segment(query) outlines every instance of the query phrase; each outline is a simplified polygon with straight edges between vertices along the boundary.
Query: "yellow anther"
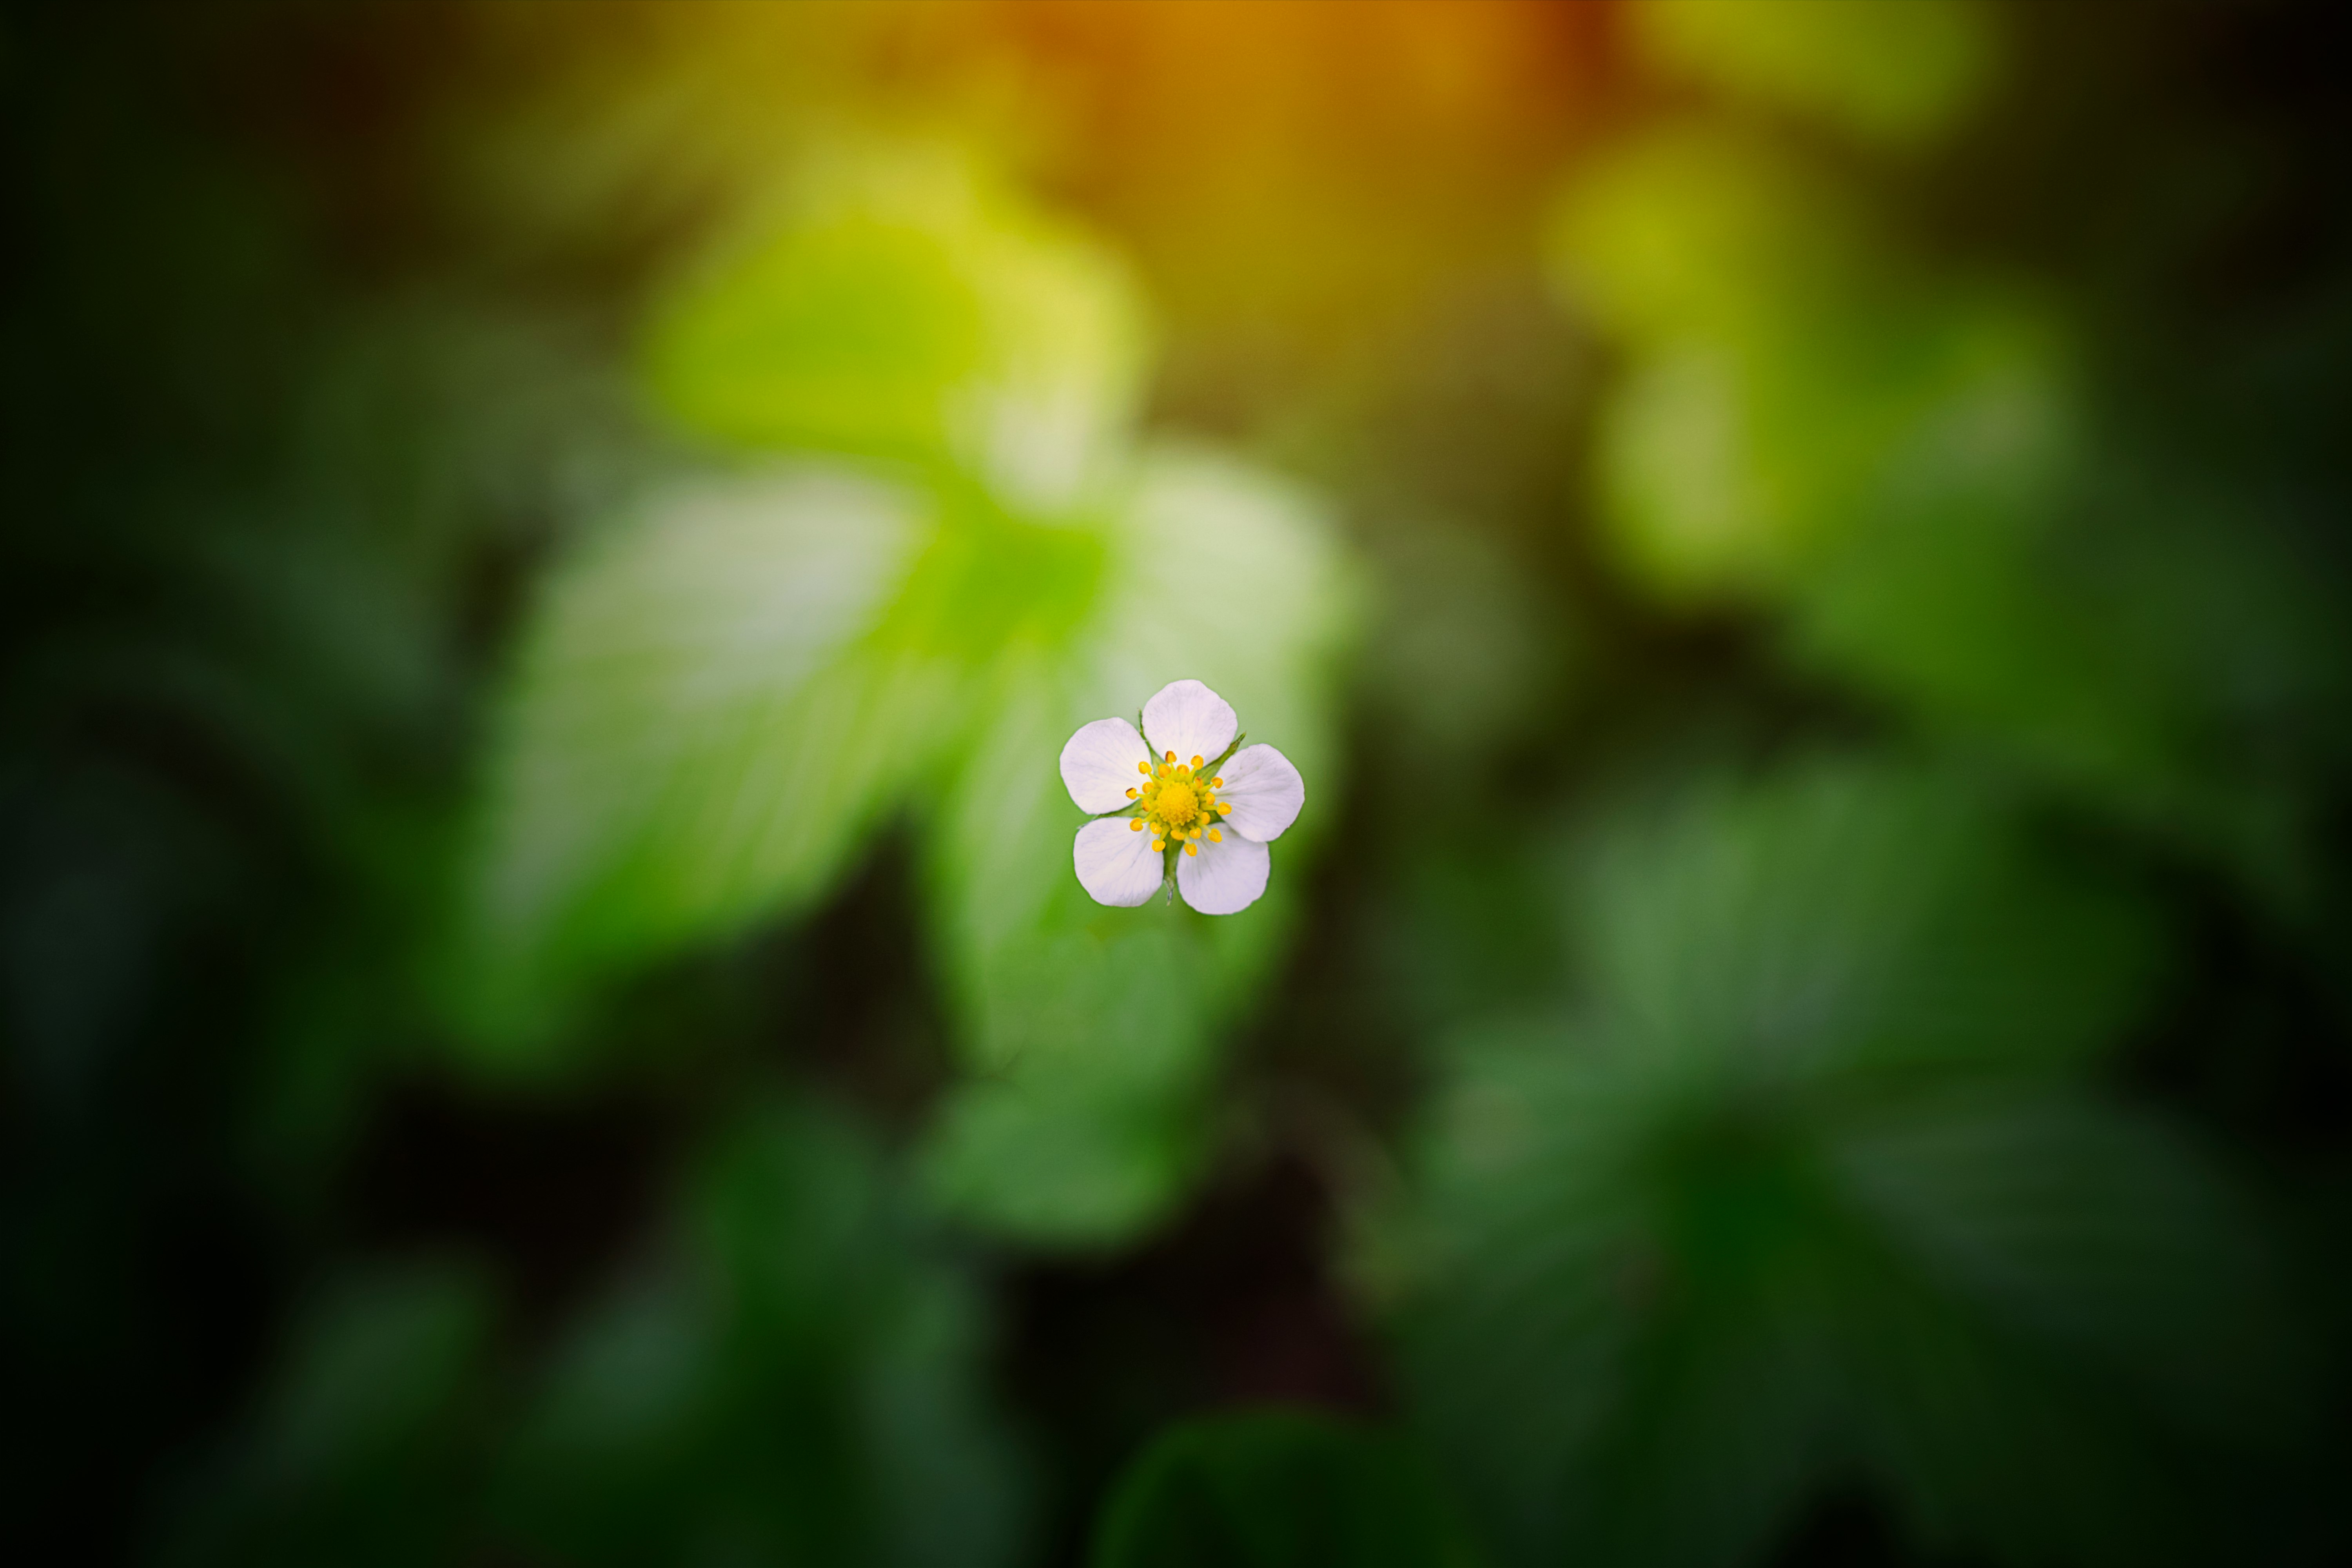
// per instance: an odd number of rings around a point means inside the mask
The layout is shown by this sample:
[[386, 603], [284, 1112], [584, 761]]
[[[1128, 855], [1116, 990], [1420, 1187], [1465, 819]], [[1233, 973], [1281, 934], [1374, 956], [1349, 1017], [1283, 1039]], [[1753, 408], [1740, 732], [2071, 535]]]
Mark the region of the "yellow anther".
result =
[[1204, 759], [1202, 755], [1196, 754], [1191, 759], [1191, 767], [1196, 770], [1203, 766]]
[[1170, 763], [1173, 763], [1176, 759], [1176, 754], [1172, 750], [1169, 750], [1164, 754], [1164, 760]]
[[1216, 810], [1220, 816], [1229, 815], [1234, 808], [1230, 803], [1219, 802], [1216, 805]]
[[1136, 788], [1130, 787], [1125, 792], [1127, 798], [1134, 799], [1139, 796], [1139, 791]]
[[1223, 782], [1221, 776], [1211, 779], [1211, 788], [1223, 788]]
[[1142, 831], [1146, 826], [1145, 822], [1139, 817], [1131, 822], [1131, 831]]
[[1197, 844], [1186, 843], [1183, 847], [1185, 855], [1197, 857], [1198, 851]]
[[1150, 766], [1148, 762], [1139, 761], [1138, 765], [1139, 772], [1149, 776], [1151, 771]]
[[1222, 842], [1222, 837], [1221, 830], [1215, 827], [1208, 829], [1208, 837], [1212, 842]]
[[1191, 778], [1192, 770], [1188, 765], [1179, 763], [1174, 770], [1174, 776], [1181, 780]]

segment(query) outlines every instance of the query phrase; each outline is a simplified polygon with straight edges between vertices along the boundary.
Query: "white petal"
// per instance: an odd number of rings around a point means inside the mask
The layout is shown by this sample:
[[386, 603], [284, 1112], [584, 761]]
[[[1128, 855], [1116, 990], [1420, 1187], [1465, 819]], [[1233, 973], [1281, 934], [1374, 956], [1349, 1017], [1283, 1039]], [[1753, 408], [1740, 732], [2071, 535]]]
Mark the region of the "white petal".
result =
[[1060, 773], [1070, 796], [1082, 811], [1097, 815], [1117, 810], [1129, 804], [1129, 791], [1139, 788], [1145, 775], [1138, 769], [1150, 756], [1142, 739], [1127, 720], [1108, 717], [1082, 726], [1069, 740], [1059, 756]]
[[1244, 748], [1220, 768], [1217, 775], [1225, 782], [1216, 792], [1220, 802], [1232, 804], [1234, 811], [1223, 820], [1226, 827], [1250, 839], [1267, 843], [1277, 837], [1297, 819], [1304, 802], [1303, 780], [1295, 766], [1271, 745], [1258, 744]]
[[1196, 755], [1212, 762], [1233, 742], [1238, 727], [1234, 710], [1208, 687], [1195, 679], [1183, 679], [1169, 684], [1150, 700], [1143, 711], [1144, 728], [1156, 754], [1173, 752], [1177, 763], [1187, 763]]
[[1214, 915], [1236, 913], [1253, 904], [1265, 891], [1270, 872], [1270, 851], [1262, 844], [1227, 832], [1221, 842], [1198, 840], [1199, 855], [1178, 855], [1178, 887], [1186, 902], [1201, 913]]
[[1132, 908], [1145, 903], [1163, 886], [1164, 871], [1162, 854], [1152, 849], [1150, 830], [1135, 830], [1128, 817], [1106, 817], [1087, 824], [1079, 829], [1073, 847], [1076, 874], [1090, 896], [1102, 904]]

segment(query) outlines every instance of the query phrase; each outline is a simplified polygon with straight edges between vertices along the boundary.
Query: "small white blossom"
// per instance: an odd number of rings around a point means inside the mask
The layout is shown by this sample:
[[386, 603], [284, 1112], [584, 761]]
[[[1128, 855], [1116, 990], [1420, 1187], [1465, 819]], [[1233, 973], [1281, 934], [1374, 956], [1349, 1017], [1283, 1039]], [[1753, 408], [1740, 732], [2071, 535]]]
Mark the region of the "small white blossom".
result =
[[1163, 688], [1142, 710], [1143, 733], [1123, 718], [1102, 719], [1080, 727], [1060, 752], [1060, 773], [1076, 805], [1097, 817], [1077, 833], [1074, 852], [1076, 877], [1100, 904], [1131, 907], [1144, 904], [1172, 875], [1178, 889], [1191, 907], [1212, 916], [1239, 912], [1263, 895], [1270, 871], [1269, 845], [1295, 821], [1305, 801], [1299, 772], [1274, 747], [1263, 744], [1238, 749], [1236, 712], [1199, 680], [1184, 679]]

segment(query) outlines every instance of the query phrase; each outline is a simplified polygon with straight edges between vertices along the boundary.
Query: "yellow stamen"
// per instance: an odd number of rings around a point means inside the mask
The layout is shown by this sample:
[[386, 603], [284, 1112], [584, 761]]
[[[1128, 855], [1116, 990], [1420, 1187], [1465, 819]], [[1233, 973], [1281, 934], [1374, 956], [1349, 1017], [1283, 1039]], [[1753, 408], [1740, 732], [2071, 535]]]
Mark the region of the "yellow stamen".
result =
[[1141, 818], [1136, 818], [1131, 823], [1131, 831], [1140, 831], [1147, 826]]
[[1181, 827], [1196, 820], [1202, 814], [1202, 805], [1198, 794], [1189, 783], [1181, 777], [1163, 783], [1156, 793], [1152, 808], [1154, 815], [1162, 822], [1172, 827]]
[[1220, 816], [1230, 815], [1233, 808], [1230, 803], [1219, 802], [1214, 808]]
[[[1141, 789], [1129, 793], [1139, 804], [1138, 825], [1150, 828], [1152, 847], [1158, 851], [1171, 843], [1196, 856], [1203, 831], [1230, 814], [1232, 806], [1217, 800], [1214, 792], [1223, 782], [1206, 776], [1204, 759], [1196, 756], [1189, 763], [1178, 763], [1173, 750], [1167, 750], [1148, 763], [1139, 764], [1148, 776]], [[1223, 842], [1221, 835], [1212, 834], [1213, 841]]]
[[1208, 837], [1212, 842], [1222, 842], [1222, 835], [1220, 829], [1213, 827], [1208, 830]]

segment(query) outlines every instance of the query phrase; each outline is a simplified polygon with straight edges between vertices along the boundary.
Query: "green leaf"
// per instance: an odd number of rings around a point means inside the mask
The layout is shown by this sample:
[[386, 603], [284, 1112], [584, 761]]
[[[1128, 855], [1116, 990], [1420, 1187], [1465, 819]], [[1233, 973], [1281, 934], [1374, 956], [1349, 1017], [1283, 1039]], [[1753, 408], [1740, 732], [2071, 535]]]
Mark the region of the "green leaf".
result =
[[984, 480], [1007, 503], [1034, 513], [1068, 508], [1123, 444], [1146, 362], [1142, 313], [1132, 284], [1116, 260], [1075, 235], [1045, 223], [952, 153], [866, 150], [811, 167], [796, 206], [778, 230], [684, 282], [657, 310], [646, 346], [646, 374], [659, 404], [688, 427], [747, 447], [825, 449], [942, 464]]
[[2070, 881], [1967, 794], [1927, 776], [1824, 767], [1605, 833], [1570, 932], [1585, 989], [1569, 1017], [1493, 1026], [1465, 1041], [1423, 1152], [1423, 1193], [1385, 1241], [1416, 1412], [1501, 1555], [1723, 1565], [1756, 1559], [1820, 1490], [1859, 1474], [1885, 1488], [1916, 1542], [2010, 1561], [2197, 1561], [2223, 1475], [2259, 1466], [2274, 1432], [2294, 1430], [2309, 1362], [2258, 1210], [2179, 1132], [2088, 1099], [2069, 1073], [2129, 1024], [2153, 945], [2131, 908]]
[[1424, 1283], [1403, 1321], [1415, 1407], [1495, 1538], [1517, 1557], [1704, 1563], [1752, 1560], [1820, 1489], [1857, 1469], [1888, 1488], [1919, 1542], [2016, 1561], [2200, 1561], [2197, 1505], [2212, 1502], [2217, 1452], [2254, 1467], [2296, 1419], [2295, 1383], [2309, 1373], [2249, 1205], [2177, 1136], [2053, 1090], [1841, 1106], [1833, 1091], [1771, 1110], [1652, 1082], [1614, 1041], [1570, 1036], [1467, 1062], [1445, 1111], [1425, 1210]]
[[892, 610], [937, 530], [934, 511], [919, 497], [848, 471], [808, 466], [693, 484], [647, 500], [638, 517], [593, 542], [550, 580], [527, 638], [488, 779], [479, 885], [466, 960], [486, 1038], [526, 1039], [548, 1025], [547, 1008], [584, 974], [803, 901], [822, 888], [929, 752], [959, 695], [962, 666]]
[[451, 1559], [470, 1536], [472, 1491], [488, 1439], [485, 1378], [494, 1315], [484, 1282], [464, 1271], [422, 1267], [343, 1279], [313, 1303], [298, 1324], [260, 1407], [214, 1462], [192, 1506], [169, 1531], [163, 1561], [176, 1564], [299, 1564], [332, 1561], [390, 1565]]
[[1033, 1245], [1108, 1247], [1132, 1237], [1162, 1217], [1207, 1163], [1205, 1063], [1179, 1075], [1122, 1071], [1115, 1063], [1055, 1062], [1010, 1079], [970, 1080], [950, 1091], [930, 1131], [923, 1170], [929, 1189], [946, 1208], [964, 1218]]
[[1958, 449], [1898, 468], [1878, 511], [1791, 584], [1787, 647], [1791, 659], [1902, 704], [1923, 728], [2008, 754], [2042, 780], [2221, 865], [2274, 909], [2300, 921], [2323, 900], [2311, 849], [2321, 812], [2312, 783], [2341, 743], [2332, 715], [2344, 710], [2347, 633], [2326, 601], [2324, 577], [2284, 521], [2154, 455], [2127, 453], [2077, 463], [2042, 507], [2051, 525], [2020, 531], [1968, 473], [1973, 458]]
[[1931, 142], [1953, 126], [1983, 94], [1996, 60], [1993, 16], [1972, 0], [1643, 0], [1627, 10], [1634, 48], [1657, 66], [1770, 104], [1806, 112], [1873, 143], [1903, 149]]
[[[1889, 705], [1927, 735], [1994, 752], [2034, 777], [2222, 866], [2275, 910], [2306, 923], [2326, 900], [2310, 870], [2323, 809], [2311, 784], [2342, 703], [2323, 671], [2347, 668], [2339, 616], [2327, 613], [2319, 564], [2284, 505], [2248, 502], [2260, 486], [2196, 472], [2168, 452], [2137, 450], [2091, 419], [2076, 348], [2051, 301], [1993, 278], [1963, 276], [1902, 250], [1825, 170], [1767, 139], [1700, 125], [1645, 133], [1601, 159], [1567, 194], [1556, 223], [1556, 271], [1570, 302], [1629, 342], [1632, 362], [1598, 417], [1595, 458], [1605, 539], [1622, 566], [1662, 601], [1688, 606], [1756, 604], [1779, 612], [1787, 660]], [[1914, 8], [1853, 5], [1874, 16]]]
[[1016, 1449], [981, 1391], [979, 1306], [968, 1281], [950, 1267], [866, 1140], [837, 1120], [804, 1110], [768, 1105], [743, 1116], [709, 1149], [690, 1184], [680, 1245], [593, 1309], [561, 1351], [499, 1470], [492, 1505], [506, 1530], [567, 1563], [617, 1564], [743, 1560], [959, 1568], [1009, 1563], [1020, 1539], [1024, 1478]]
[[2261, 1397], [2285, 1385], [2300, 1346], [2252, 1331], [2276, 1323], [2279, 1312], [2263, 1296], [2280, 1289], [2261, 1231], [2221, 1174], [2157, 1119], [2125, 1114], [2079, 1099], [1978, 1092], [1943, 1095], [1840, 1134], [1833, 1157], [1843, 1185], [1920, 1264], [2004, 1318], [2068, 1345], [2069, 1352], [2130, 1374], [2174, 1407], [2254, 1434], [2274, 1411]]
[[1121, 1477], [1098, 1522], [1090, 1562], [1095, 1568], [1465, 1568], [1475, 1560], [1443, 1494], [1416, 1453], [1392, 1435], [1302, 1412], [1267, 1411], [1184, 1423], [1160, 1436]]
[[[976, 1064], [991, 1071], [1066, 1052], [1106, 1053], [1160, 1060], [1195, 1052], [1202, 1020], [1218, 1016], [1278, 952], [1284, 910], [1302, 859], [1328, 822], [1339, 753], [1332, 710], [1339, 656], [1352, 630], [1360, 593], [1328, 517], [1312, 497], [1262, 474], [1196, 451], [1152, 453], [1102, 535], [1108, 554], [1101, 595], [1065, 652], [1013, 646], [997, 666], [990, 716], [932, 822], [929, 864], [952, 988], [974, 1026], [969, 1048]], [[1074, 879], [1069, 845], [1083, 820], [1055, 771], [1060, 747], [1083, 722], [1133, 711], [1163, 684], [1188, 677], [1204, 680], [1235, 706], [1251, 738], [1276, 744], [1309, 781], [1307, 807], [1278, 844], [1268, 897], [1237, 917], [1196, 917], [1177, 900], [1171, 918], [1095, 906]]]
[[[957, 1211], [1035, 1240], [1100, 1243], [1129, 1236], [1163, 1213], [1200, 1163], [1200, 1098], [1220, 1035], [1283, 951], [1307, 858], [1329, 820], [1338, 752], [1333, 720], [1337, 658], [1353, 626], [1360, 593], [1323, 511], [1306, 495], [1239, 466], [1192, 451], [1153, 453], [1106, 528], [1102, 596], [1065, 650], [1016, 643], [1006, 648], [982, 706], [990, 716], [939, 794], [928, 834], [929, 900], [968, 1058], [982, 1077], [950, 1099], [929, 1160], [940, 1193]], [[1201, 678], [1234, 704], [1251, 738], [1276, 744], [1307, 778], [1308, 802], [1299, 822], [1276, 844], [1268, 895], [1239, 916], [1200, 917], [1178, 901], [1127, 910], [1095, 905], [1074, 877], [1070, 842], [1084, 822], [1055, 771], [1060, 747], [1082, 722], [1134, 710], [1164, 683]]]
[[1854, 1298], [1843, 1332], [1864, 1385], [1864, 1447], [1925, 1538], [1982, 1543], [2007, 1561], [2205, 1562], [2220, 1547], [2211, 1527], [2237, 1536], [2222, 1476], [2266, 1471], [2307, 1423], [2311, 1347], [2284, 1292], [2273, 1236], [2261, 1213], [2210, 1159], [2163, 1122], [2064, 1093], [1973, 1091], [1933, 1095], [1824, 1132], [1823, 1164], [1843, 1203], [1882, 1241], [1882, 1264], [1904, 1282], [1906, 1300]]
[[[1265, 475], [1200, 451], [1122, 448], [1140, 340], [1117, 273], [952, 163], [880, 159], [821, 174], [780, 235], [672, 300], [648, 346], [648, 375], [680, 416], [750, 445], [807, 445], [912, 460], [890, 472], [799, 464], [674, 490], [560, 569], [525, 645], [488, 793], [482, 874], [456, 988], [488, 1061], [526, 1065], [563, 1036], [563, 1005], [597, 980], [667, 951], [806, 907], [887, 813], [905, 811], [924, 833], [927, 923], [940, 952], [961, 1054], [981, 1076], [950, 1092], [923, 1163], [958, 1213], [1033, 1240], [1096, 1243], [1128, 1237], [1168, 1211], [1207, 1151], [1200, 1105], [1219, 1037], [1278, 957], [1336, 770], [1335, 690], [1360, 593], [1319, 502]], [[1211, 682], [1310, 779], [1307, 816], [1277, 849], [1272, 892], [1244, 916], [1210, 921], [1183, 908], [1106, 911], [1075, 881], [1070, 840], [1079, 824], [1054, 767], [1070, 732], [1187, 676]]]
[[2134, 1016], [2157, 958], [2157, 934], [2141, 908], [2115, 892], [2060, 874], [2020, 831], [1967, 787], [1931, 773], [1821, 761], [1748, 792], [1714, 791], [1646, 823], [1632, 817], [1603, 835], [1572, 908], [1576, 941], [1591, 1010], [1633, 1049], [1764, 1085], [1845, 1074], [2065, 1069], [2112, 1042]]
[[1614, 153], [1572, 188], [1557, 222], [1557, 268], [1570, 299], [1643, 351], [1602, 415], [1596, 457], [1611, 544], [1645, 584], [1671, 600], [1699, 601], [1784, 595], [1851, 535], [1874, 526], [1908, 534], [1921, 511], [1959, 520], [1998, 548], [2043, 526], [2074, 433], [2068, 351], [2046, 308], [2013, 290], [1981, 282], [1925, 281], [1840, 189], [1789, 153], [1719, 131], [1679, 129], [1648, 135]]
[[1883, 298], [1890, 285], [1885, 243], [1861, 203], [1816, 168], [1768, 138], [1700, 122], [1659, 126], [1608, 150], [1578, 174], [1553, 212], [1549, 238], [1553, 278], [1567, 303], [1611, 331], [1644, 344], [1678, 337], [1726, 342], [1778, 336], [1787, 321]]

